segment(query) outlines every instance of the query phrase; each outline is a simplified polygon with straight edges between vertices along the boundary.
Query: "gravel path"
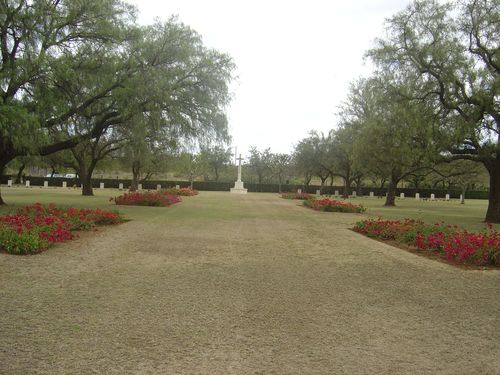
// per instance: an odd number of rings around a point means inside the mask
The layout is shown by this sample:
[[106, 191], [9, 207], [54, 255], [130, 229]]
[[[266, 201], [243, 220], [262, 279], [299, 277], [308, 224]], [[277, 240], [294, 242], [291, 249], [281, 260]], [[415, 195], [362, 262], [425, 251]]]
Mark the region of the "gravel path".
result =
[[346, 228], [361, 217], [357, 215], [314, 212], [271, 194], [232, 195], [228, 193], [205, 193], [167, 209], [151, 208], [151, 217], [145, 221], [137, 220], [82, 236], [79, 240], [57, 246], [40, 255], [23, 257], [0, 254], [0, 374], [423, 374], [500, 374], [500, 271], [461, 270], [362, 237]]

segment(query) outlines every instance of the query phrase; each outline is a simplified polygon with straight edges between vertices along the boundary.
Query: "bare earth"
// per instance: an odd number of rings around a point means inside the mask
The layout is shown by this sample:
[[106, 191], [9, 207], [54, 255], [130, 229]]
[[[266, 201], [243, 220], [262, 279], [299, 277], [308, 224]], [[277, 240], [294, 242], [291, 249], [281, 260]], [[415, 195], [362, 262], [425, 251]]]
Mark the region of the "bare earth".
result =
[[228, 193], [205, 193], [167, 209], [151, 208], [151, 218], [103, 229], [35, 256], [23, 257], [0, 254], [0, 374], [432, 374], [500, 374], [500, 271], [464, 270], [418, 256], [363, 237], [347, 229], [362, 216], [356, 215], [315, 212], [272, 194], [232, 195]]

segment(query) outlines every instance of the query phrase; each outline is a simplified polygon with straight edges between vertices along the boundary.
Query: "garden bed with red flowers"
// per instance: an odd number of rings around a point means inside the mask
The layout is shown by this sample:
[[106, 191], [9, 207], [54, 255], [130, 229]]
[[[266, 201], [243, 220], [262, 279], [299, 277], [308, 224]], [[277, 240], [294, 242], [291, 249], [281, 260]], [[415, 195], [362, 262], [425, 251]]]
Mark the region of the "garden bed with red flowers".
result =
[[286, 193], [282, 193], [281, 196], [282, 198], [286, 199], [305, 200], [313, 198], [314, 197], [310, 194], [306, 193], [298, 193], [288, 192]]
[[405, 245], [410, 249], [422, 253], [440, 257], [452, 263], [470, 265], [500, 267], [500, 233], [488, 224], [482, 232], [470, 232], [466, 230], [461, 230], [456, 226], [448, 225], [441, 223], [430, 225], [418, 220], [411, 219], [399, 220], [384, 220], [380, 218], [376, 220], [370, 219], [361, 221], [356, 224], [353, 230], [367, 236], [387, 242], [394, 242], [400, 245]]
[[164, 207], [169, 206], [176, 203], [181, 202], [181, 198], [177, 195], [164, 191], [151, 191], [141, 192], [137, 191], [133, 192], [126, 193], [117, 197], [111, 198], [110, 197], [110, 201], [114, 201], [118, 205], [132, 205], [145, 206]]
[[199, 194], [199, 192], [197, 190], [189, 188], [177, 188], [174, 187], [163, 190], [161, 191], [166, 193], [171, 194], [182, 196], [194, 196]]
[[304, 205], [315, 210], [327, 212], [332, 212], [355, 213], [361, 213], [367, 210], [362, 205], [358, 205], [345, 201], [334, 200], [329, 198], [323, 198], [321, 199], [309, 199], [304, 201]]
[[33, 254], [46, 250], [51, 244], [70, 240], [74, 238], [74, 231], [89, 230], [99, 225], [108, 225], [120, 223], [126, 221], [120, 213], [95, 209], [59, 208], [52, 204], [46, 205], [36, 203], [23, 207], [16, 214], [0, 215], [0, 249], [10, 254]]

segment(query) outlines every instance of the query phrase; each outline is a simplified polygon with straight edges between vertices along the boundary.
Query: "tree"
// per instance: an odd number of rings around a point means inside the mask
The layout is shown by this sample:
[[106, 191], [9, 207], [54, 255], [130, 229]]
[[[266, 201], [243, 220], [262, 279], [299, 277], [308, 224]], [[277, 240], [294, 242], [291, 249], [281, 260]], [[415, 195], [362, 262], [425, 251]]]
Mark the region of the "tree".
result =
[[[86, 66], [88, 60], [96, 61], [91, 57], [105, 55], [106, 51], [117, 50], [122, 42], [128, 38], [127, 32], [133, 16], [133, 8], [117, 0], [75, 1], [57, 1], [39, 0], [34, 2], [20, 1], [1, 1], [2, 13], [0, 20], [0, 47], [2, 59], [0, 67], [0, 157], [0, 172], [4, 171], [5, 165], [15, 157], [37, 152], [44, 155], [75, 146], [83, 137], [72, 136], [67, 139], [51, 138], [51, 132], [74, 115], [86, 110], [89, 106], [101, 100], [119, 86], [126, 73], [116, 69], [114, 79], [103, 81], [101, 85], [85, 91], [80, 91], [78, 96], [73, 97], [64, 89], [71, 86], [72, 74]], [[93, 133], [84, 134], [83, 138], [91, 138]], [[61, 101], [64, 96], [69, 100]], [[4, 203], [0, 195], [0, 204]]]
[[381, 176], [387, 177], [389, 182], [385, 206], [394, 206], [396, 189], [399, 182], [418, 171], [429, 168], [435, 147], [432, 140], [432, 128], [435, 121], [433, 112], [418, 102], [407, 101], [401, 93], [407, 92], [410, 88], [402, 83], [395, 92], [394, 89], [395, 81], [389, 83], [392, 77], [385, 76], [379, 78], [375, 78], [362, 82], [357, 92], [369, 99], [368, 109], [355, 121], [363, 127], [355, 143], [356, 164], [375, 172]]
[[434, 182], [434, 185], [441, 183], [446, 184], [449, 188], [455, 186], [461, 189], [461, 204], [465, 204], [465, 192], [474, 184], [480, 182], [483, 178], [486, 171], [480, 164], [467, 160], [459, 160], [461, 159], [447, 163], [443, 163], [435, 167], [431, 176], [430, 175], [430, 180]]
[[248, 166], [257, 176], [259, 185], [260, 184], [271, 175], [272, 171], [272, 155], [269, 147], [263, 151], [259, 151], [256, 147], [251, 147], [249, 151], [250, 153], [249, 162]]
[[232, 155], [232, 152], [230, 148], [226, 149], [224, 147], [217, 145], [219, 146], [207, 147], [209, 146], [202, 147], [201, 151], [199, 155], [200, 160], [199, 162], [206, 166], [208, 171], [213, 172], [215, 182], [218, 182], [222, 170], [226, 168], [230, 163]]
[[289, 172], [290, 168], [290, 165], [292, 158], [289, 154], [279, 153], [273, 154], [271, 156], [271, 169], [273, 174], [277, 177], [279, 186], [279, 193], [281, 193], [281, 188], [285, 174]]
[[341, 124], [337, 129], [330, 132], [331, 145], [333, 162], [333, 167], [332, 176], [340, 176], [344, 181], [344, 195], [348, 195], [351, 189], [351, 184], [356, 181], [358, 189], [363, 175], [362, 168], [359, 164], [355, 164], [356, 157], [354, 147], [355, 142], [359, 135], [359, 127], [354, 124], [345, 123], [347, 124]]
[[190, 185], [191, 189], [193, 189], [193, 183], [196, 178], [202, 175], [207, 168], [205, 164], [205, 160], [199, 154], [195, 154], [190, 152], [183, 152], [174, 159], [174, 166], [175, 170], [183, 176], [188, 178]]
[[500, 105], [498, 93], [500, 89], [500, 69], [499, 50], [500, 30], [499, 26], [500, 3], [496, 0], [466, 0], [442, 4], [436, 0], [426, 0], [412, 2], [408, 8], [388, 20], [388, 32], [386, 37], [378, 41], [377, 46], [368, 53], [381, 71], [391, 71], [409, 81], [414, 82], [418, 89], [413, 97], [439, 106], [441, 118], [439, 127], [443, 135], [448, 134], [443, 150], [447, 152], [450, 159], [463, 159], [482, 163], [488, 171], [490, 178], [489, 204], [486, 215], [486, 222], [500, 222]]

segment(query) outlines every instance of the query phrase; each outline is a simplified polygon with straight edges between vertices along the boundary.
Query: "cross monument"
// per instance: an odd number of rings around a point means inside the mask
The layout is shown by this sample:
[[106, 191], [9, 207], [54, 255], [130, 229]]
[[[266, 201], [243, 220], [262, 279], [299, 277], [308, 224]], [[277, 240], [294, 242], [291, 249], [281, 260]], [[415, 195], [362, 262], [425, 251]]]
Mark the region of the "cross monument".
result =
[[235, 159], [238, 160], [238, 171], [237, 180], [235, 183], [234, 188], [230, 188], [231, 193], [246, 194], [248, 190], [244, 188], [244, 184], [241, 179], [241, 168], [242, 170], [241, 161], [243, 160], [240, 153], [239, 158]]

